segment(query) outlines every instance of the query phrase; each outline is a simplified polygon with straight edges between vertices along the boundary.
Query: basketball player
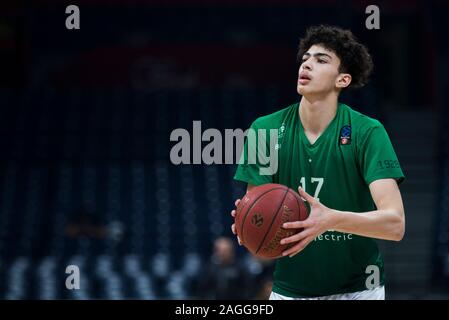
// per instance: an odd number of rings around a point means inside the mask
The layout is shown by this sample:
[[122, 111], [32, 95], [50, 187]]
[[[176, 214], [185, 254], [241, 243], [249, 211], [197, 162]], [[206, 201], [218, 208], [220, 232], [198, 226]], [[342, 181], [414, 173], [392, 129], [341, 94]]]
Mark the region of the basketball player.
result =
[[[269, 183], [279, 183], [298, 190], [303, 199], [310, 205], [310, 214], [306, 220], [283, 224], [285, 228], [304, 229], [280, 242], [294, 244], [291, 248], [283, 252], [284, 257], [277, 259], [270, 299], [385, 299], [383, 259], [373, 238], [395, 241], [399, 241], [404, 237], [405, 223], [403, 203], [398, 186], [405, 178], [386, 130], [380, 122], [364, 115], [338, 101], [341, 91], [350, 87], [362, 87], [367, 81], [372, 69], [372, 60], [365, 46], [359, 43], [350, 31], [328, 26], [319, 26], [308, 29], [304, 38], [300, 42], [298, 55], [299, 63], [297, 90], [301, 97], [300, 102], [269, 115], [258, 118], [252, 124], [251, 129], [278, 129], [278, 170], [271, 175], [260, 175], [259, 164], [252, 164], [245, 160], [239, 165], [234, 178], [247, 183], [249, 191], [253, 186]], [[235, 209], [231, 213], [235, 218]], [[235, 225], [231, 227], [235, 234]]]

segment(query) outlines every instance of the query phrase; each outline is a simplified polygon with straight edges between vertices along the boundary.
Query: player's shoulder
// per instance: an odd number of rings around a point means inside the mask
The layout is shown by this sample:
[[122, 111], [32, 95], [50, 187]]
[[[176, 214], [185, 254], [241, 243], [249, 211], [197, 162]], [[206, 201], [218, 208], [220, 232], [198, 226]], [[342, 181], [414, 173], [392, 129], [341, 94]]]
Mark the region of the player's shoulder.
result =
[[383, 124], [377, 119], [366, 115], [360, 112], [355, 110], [349, 106], [345, 104], [341, 104], [341, 106], [349, 116], [352, 128], [356, 133], [363, 134], [375, 128], [384, 128]]
[[253, 122], [252, 127], [256, 127], [260, 129], [278, 128], [290, 118], [294, 117], [297, 113], [296, 114], [298, 107], [298, 103], [294, 103], [286, 107], [274, 112], [270, 114], [259, 117]]

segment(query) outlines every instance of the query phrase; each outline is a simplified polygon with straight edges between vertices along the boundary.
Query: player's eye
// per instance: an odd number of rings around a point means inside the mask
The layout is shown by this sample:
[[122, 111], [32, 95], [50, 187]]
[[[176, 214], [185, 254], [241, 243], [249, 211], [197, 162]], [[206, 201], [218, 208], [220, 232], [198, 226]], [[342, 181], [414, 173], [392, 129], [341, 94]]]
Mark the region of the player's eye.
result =
[[301, 63], [305, 63], [303, 62], [307, 61], [308, 58], [304, 57], [301, 59]]
[[318, 63], [327, 63], [327, 61], [326, 60], [318, 59]]

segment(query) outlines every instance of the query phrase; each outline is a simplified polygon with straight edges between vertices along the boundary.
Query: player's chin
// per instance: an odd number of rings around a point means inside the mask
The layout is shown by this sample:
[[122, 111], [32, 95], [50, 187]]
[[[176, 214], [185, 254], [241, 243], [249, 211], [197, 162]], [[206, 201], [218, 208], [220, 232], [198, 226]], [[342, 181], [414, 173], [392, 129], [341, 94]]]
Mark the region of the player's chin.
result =
[[310, 91], [308, 87], [307, 89], [307, 86], [304, 86], [300, 84], [297, 85], [297, 90], [298, 94], [302, 95], [306, 95], [311, 92]]

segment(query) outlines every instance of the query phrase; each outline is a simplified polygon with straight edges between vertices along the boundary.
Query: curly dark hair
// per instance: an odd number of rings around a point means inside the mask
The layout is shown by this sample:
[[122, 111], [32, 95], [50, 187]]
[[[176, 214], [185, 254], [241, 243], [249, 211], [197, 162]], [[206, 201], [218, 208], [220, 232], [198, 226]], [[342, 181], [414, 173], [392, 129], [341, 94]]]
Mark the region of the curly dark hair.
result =
[[339, 68], [339, 72], [348, 73], [353, 77], [349, 87], [356, 88], [363, 87], [367, 82], [373, 68], [373, 64], [372, 59], [366, 47], [360, 43], [350, 30], [346, 30], [332, 26], [321, 25], [308, 28], [305, 37], [300, 40], [297, 57], [298, 64], [300, 63], [303, 56], [312, 45], [321, 45], [333, 52], [338, 56], [341, 62]]

